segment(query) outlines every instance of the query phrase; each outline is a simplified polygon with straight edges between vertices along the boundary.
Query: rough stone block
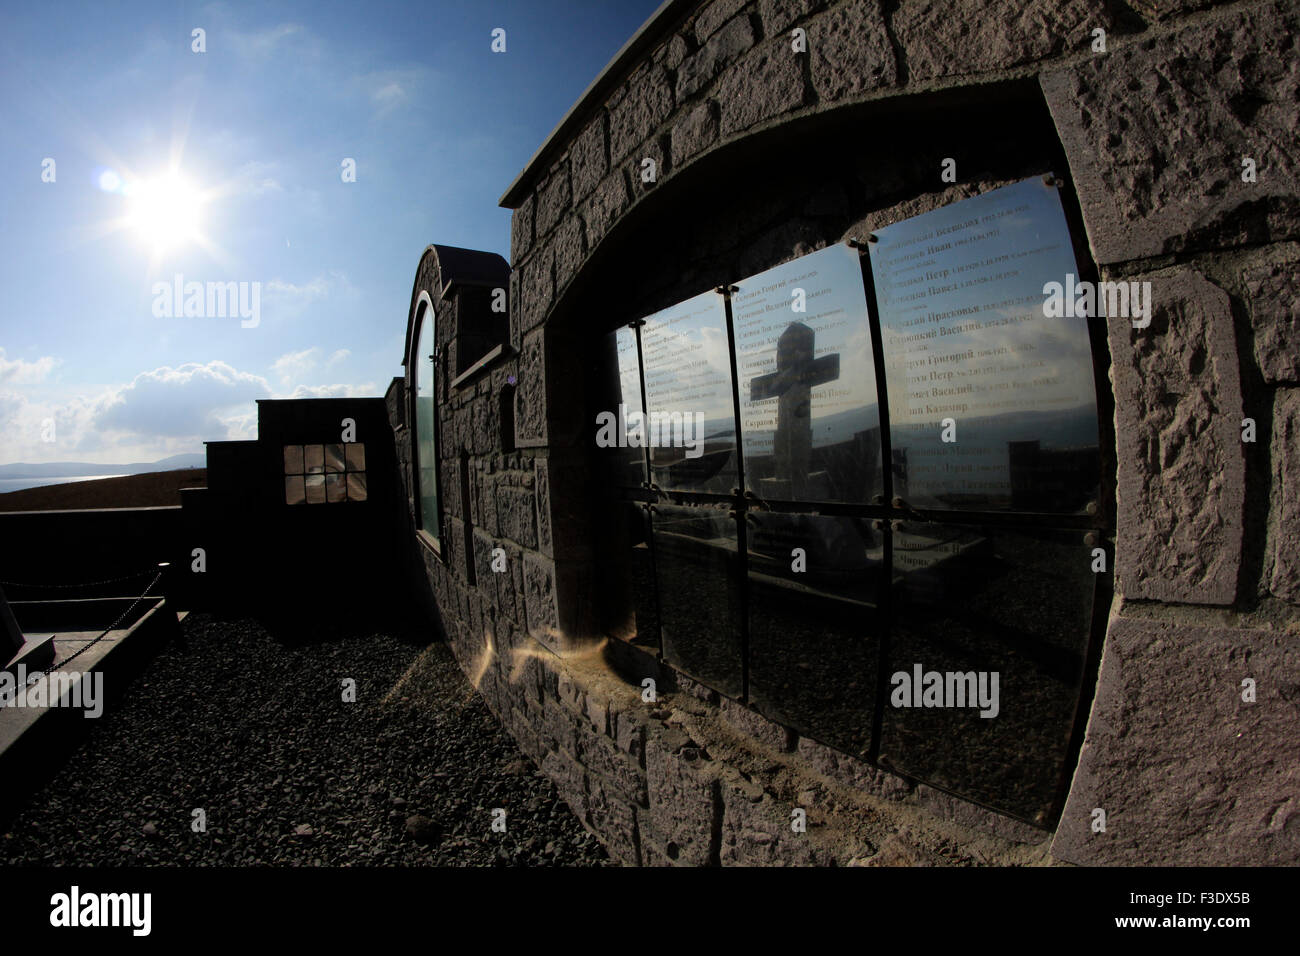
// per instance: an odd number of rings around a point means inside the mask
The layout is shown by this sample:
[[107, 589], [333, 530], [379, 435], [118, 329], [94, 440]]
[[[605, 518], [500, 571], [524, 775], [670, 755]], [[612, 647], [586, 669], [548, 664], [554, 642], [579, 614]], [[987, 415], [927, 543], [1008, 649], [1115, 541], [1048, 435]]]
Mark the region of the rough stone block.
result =
[[535, 206], [534, 194], [530, 193], [513, 212], [511, 222], [511, 262], [517, 264], [528, 254], [533, 242], [533, 214]]
[[719, 72], [753, 46], [755, 42], [753, 30], [747, 18], [737, 17], [730, 20], [692, 55], [684, 60], [677, 72], [675, 92], [679, 104], [712, 82]]
[[537, 330], [524, 338], [519, 364], [519, 375], [516, 396], [516, 408], [515, 425], [517, 444], [523, 446], [545, 444], [547, 439], [547, 427], [546, 412], [547, 407], [545, 355], [543, 340], [544, 330]]
[[912, 81], [1000, 70], [1052, 57], [1064, 51], [1090, 47], [1092, 28], [1112, 29], [1112, 18], [1102, 0], [993, 0], [962, 16], [952, 6], [930, 0], [903, 0], [890, 18]]
[[554, 783], [559, 794], [581, 822], [587, 823], [588, 818], [588, 806], [586, 792], [586, 780], [582, 767], [569, 755], [561, 751], [553, 751], [547, 753], [542, 759], [540, 768]]
[[532, 553], [526, 553], [524, 559], [524, 575], [528, 629], [531, 636], [552, 649], [556, 647], [560, 637], [555, 595], [555, 567], [552, 561]]
[[639, 825], [636, 808], [624, 801], [604, 782], [588, 774], [588, 789], [589, 825], [599, 836], [605, 848], [613, 858], [626, 865], [636, 866], [641, 864]]
[[614, 738], [618, 747], [636, 759], [641, 766], [645, 766], [645, 744], [646, 730], [645, 719], [642, 715], [625, 712], [621, 712], [614, 716]]
[[673, 94], [666, 72], [659, 66], [644, 65], [629, 78], [623, 99], [610, 109], [609, 126], [611, 160], [615, 162], [621, 161], [667, 119], [673, 108]]
[[[1296, 236], [1300, 229], [1300, 153], [1289, 147], [1300, 138], [1300, 72], [1294, 68], [1293, 38], [1300, 29], [1300, 11], [1293, 2], [1244, 5], [1196, 20], [1173, 32], [1092, 57], [1041, 77], [1041, 84], [1070, 162], [1095, 260], [1112, 263], [1164, 254], [1255, 244]], [[1251, 157], [1257, 166], [1257, 183], [1242, 182], [1242, 157]]]
[[563, 290], [577, 273], [586, 258], [587, 252], [587, 245], [583, 221], [576, 213], [568, 216], [556, 231], [552, 245], [554, 251], [555, 273], [555, 285], [557, 292]]
[[616, 169], [602, 181], [581, 209], [581, 214], [586, 225], [586, 235], [589, 248], [593, 250], [604, 237], [630, 204], [631, 199], [625, 177], [621, 169]]
[[924, 784], [918, 784], [915, 790], [915, 796], [918, 803], [933, 815], [956, 823], [969, 829], [987, 832], [1007, 840], [1032, 845], [1041, 844], [1047, 840], [1048, 833], [1029, 824], [981, 807], [968, 801]]
[[727, 698], [721, 698], [719, 704], [721, 715], [733, 728], [748, 737], [778, 752], [791, 752], [797, 736], [787, 728], [768, 719], [742, 704]]
[[570, 151], [572, 197], [575, 203], [585, 199], [607, 173], [609, 167], [608, 152], [608, 117], [602, 110], [575, 139]]
[[678, 863], [693, 865], [707, 865], [718, 862], [718, 848], [715, 837], [715, 829], [721, 809], [717, 766], [701, 757], [697, 748], [684, 748], [680, 753], [666, 746], [658, 734], [648, 740], [646, 766], [649, 808], [644, 818], [656, 841], [661, 844], [668, 859]]
[[540, 185], [537, 190], [536, 223], [536, 234], [539, 239], [543, 237], [558, 223], [568, 210], [572, 202], [572, 194], [567, 163], [560, 163]]
[[698, 43], [703, 44], [724, 24], [728, 24], [732, 17], [745, 7], [747, 0], [715, 0], [699, 12], [694, 23], [694, 34]]
[[825, 6], [825, 0], [761, 0], [759, 10], [765, 36], [770, 37], [785, 31], [799, 20], [820, 9]]
[[766, 795], [757, 784], [722, 785], [723, 813], [720, 846], [720, 862], [724, 865], [759, 866], [782, 865], [811, 865], [819, 863], [808, 832], [796, 833], [791, 829], [793, 805], [787, 806]]
[[1243, 277], [1255, 339], [1255, 356], [1265, 381], [1272, 383], [1300, 383], [1300, 278], [1300, 258], [1270, 263], [1247, 270]]
[[[1300, 656], [1293, 638], [1271, 629], [1188, 628], [1158, 621], [1119, 618], [1111, 621], [1088, 729], [1066, 806], [1051, 849], [1057, 858], [1084, 865], [1294, 865], [1300, 861], [1300, 737], [1294, 732], [1300, 715]], [[1256, 702], [1242, 701], [1244, 678], [1256, 681]], [[1105, 832], [1092, 832], [1095, 808], [1106, 810]]]
[[543, 458], [536, 458], [534, 462], [535, 483], [537, 507], [537, 548], [545, 555], [553, 558], [554, 554], [552, 542], [548, 460]]
[[590, 776], [603, 781], [607, 791], [625, 804], [645, 806], [647, 802], [647, 786], [645, 773], [638, 764], [618, 749], [607, 738], [591, 733], [588, 727], [588, 732], [579, 737], [579, 757]]
[[578, 736], [582, 732], [579, 718], [568, 708], [561, 704], [558, 700], [553, 699], [545, 702], [537, 729], [548, 741], [571, 759], [576, 761], [579, 755]]
[[785, 36], [763, 42], [724, 71], [713, 88], [713, 95], [720, 105], [720, 132], [725, 137], [794, 109], [803, 103], [805, 88], [801, 58], [803, 54], [795, 54]]
[[553, 264], [553, 250], [549, 244], [539, 248], [523, 265], [520, 278], [521, 290], [520, 315], [521, 331], [526, 333], [542, 323], [552, 303], [554, 295]]
[[1198, 604], [1233, 604], [1242, 551], [1245, 461], [1241, 438], [1242, 402], [1232, 317], [1227, 294], [1193, 270], [1177, 269], [1134, 278], [1151, 282], [1152, 315], [1148, 328], [1133, 328], [1129, 319], [1108, 319], [1118, 447], [1118, 507], [1116, 565], [1118, 588], [1126, 597]]
[[529, 489], [510, 487], [498, 487], [496, 494], [496, 509], [502, 536], [527, 549], [535, 549], [537, 545], [534, 493]]
[[717, 141], [719, 133], [719, 116], [717, 103], [710, 101], [702, 103], [686, 112], [674, 126], [671, 132], [671, 155], [673, 168], [677, 168], [687, 161], [710, 147]]
[[1273, 420], [1272, 457], [1274, 470], [1272, 514], [1269, 524], [1271, 531], [1271, 570], [1269, 588], [1272, 593], [1292, 604], [1300, 605], [1300, 390], [1280, 389], [1275, 399]]
[[892, 800], [902, 800], [912, 793], [913, 787], [907, 780], [894, 774], [878, 769], [863, 761], [807, 738], [799, 738], [796, 751], [814, 772], [856, 790]]
[[[819, 98], [825, 102], [833, 102], [894, 84], [898, 75], [895, 57], [878, 1], [845, 4], [809, 21], [807, 28], [812, 84]], [[790, 43], [783, 39], [786, 53], [795, 57]]]

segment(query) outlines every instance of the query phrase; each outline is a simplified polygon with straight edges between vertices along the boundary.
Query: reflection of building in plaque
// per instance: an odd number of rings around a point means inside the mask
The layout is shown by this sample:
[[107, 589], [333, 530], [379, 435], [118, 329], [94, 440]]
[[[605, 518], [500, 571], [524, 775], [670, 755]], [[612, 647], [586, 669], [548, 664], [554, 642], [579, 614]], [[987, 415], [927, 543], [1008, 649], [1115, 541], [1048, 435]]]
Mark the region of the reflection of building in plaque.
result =
[[1080, 513], [1096, 498], [1100, 474], [1093, 358], [1086, 318], [1048, 318], [1043, 311], [1043, 285], [1079, 273], [1057, 187], [1035, 177], [877, 230], [870, 250], [885, 356], [892, 446], [907, 466], [906, 501], [915, 507]]
[[866, 502], [881, 492], [878, 400], [870, 329], [858, 252], [845, 245], [839, 243], [737, 282], [732, 297], [746, 487], [763, 500]]

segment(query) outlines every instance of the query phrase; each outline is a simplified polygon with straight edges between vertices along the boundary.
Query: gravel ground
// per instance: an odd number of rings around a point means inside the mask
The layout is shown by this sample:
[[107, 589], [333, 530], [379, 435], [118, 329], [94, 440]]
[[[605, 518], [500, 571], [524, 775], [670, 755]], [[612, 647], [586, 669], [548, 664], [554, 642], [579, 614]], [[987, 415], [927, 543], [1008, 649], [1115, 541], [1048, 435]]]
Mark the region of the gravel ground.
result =
[[[362, 865], [407, 866], [607, 865], [608, 857], [555, 792], [554, 786], [527, 761], [470, 687], [444, 644], [424, 646], [386, 634], [317, 635], [309, 644], [251, 620], [225, 621], [194, 614], [183, 623], [181, 636], [159, 652], [113, 708], [108, 710], [49, 785], [33, 795], [0, 835], [0, 859], [8, 865]], [[492, 831], [493, 808], [505, 809], [506, 833]], [[343, 702], [343, 680], [356, 680], [356, 702]], [[193, 810], [206, 812], [206, 832], [192, 832]]]

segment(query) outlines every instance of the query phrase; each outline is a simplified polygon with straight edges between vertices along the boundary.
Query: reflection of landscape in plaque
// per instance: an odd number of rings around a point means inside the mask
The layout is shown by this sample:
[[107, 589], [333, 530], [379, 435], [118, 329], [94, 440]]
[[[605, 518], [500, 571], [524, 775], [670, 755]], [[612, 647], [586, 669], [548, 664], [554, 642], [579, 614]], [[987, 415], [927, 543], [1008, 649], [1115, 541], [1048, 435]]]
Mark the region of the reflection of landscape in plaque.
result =
[[[879, 414], [867, 307], [858, 253], [844, 245], [835, 245], [740, 281], [732, 303], [747, 489], [765, 500], [866, 502], [881, 491]], [[805, 308], [801, 313], [794, 310], [796, 302]]]
[[[615, 353], [618, 371], [619, 393], [611, 403], [616, 407], [621, 404], [629, 411], [642, 412], [641, 378], [637, 350], [636, 333], [630, 328], [623, 327], [609, 333], [608, 338]], [[645, 466], [643, 446], [610, 448], [607, 453], [616, 459], [618, 480], [624, 487], [639, 487], [645, 479]]]
[[651, 514], [663, 655], [677, 669], [732, 697], [742, 694], [742, 668], [741, 621], [736, 522], [724, 509], [657, 505]]
[[736, 438], [729, 346], [724, 301], [719, 294], [709, 291], [647, 317], [641, 330], [647, 411], [645, 437], [651, 448], [652, 481], [662, 488], [730, 493], [737, 479]]
[[[879, 644], [878, 592], [882, 574], [883, 542], [865, 518], [763, 512], [749, 515], [748, 568], [750, 699], [759, 711], [807, 736], [862, 756], [870, 746], [876, 696]], [[806, 568], [796, 571], [790, 556], [796, 547], [805, 550]]]
[[[1079, 274], [1058, 190], [1037, 177], [876, 230], [870, 252], [884, 348], [896, 493], [916, 506], [1065, 513], [1080, 513], [1097, 494], [1099, 481], [1097, 411], [1092, 358], [1086, 318], [1048, 318], [1043, 315], [1043, 284]], [[942, 442], [943, 419], [955, 421], [955, 442]]]
[[[1065, 764], [1084, 672], [1095, 585], [1081, 531], [999, 528], [910, 522], [902, 522], [894, 537], [893, 623], [880, 753], [890, 766], [983, 803], [1040, 823], [1051, 811]], [[996, 717], [981, 717], [979, 707], [895, 707], [893, 676], [898, 672], [913, 674], [918, 664], [924, 672], [998, 675]]]

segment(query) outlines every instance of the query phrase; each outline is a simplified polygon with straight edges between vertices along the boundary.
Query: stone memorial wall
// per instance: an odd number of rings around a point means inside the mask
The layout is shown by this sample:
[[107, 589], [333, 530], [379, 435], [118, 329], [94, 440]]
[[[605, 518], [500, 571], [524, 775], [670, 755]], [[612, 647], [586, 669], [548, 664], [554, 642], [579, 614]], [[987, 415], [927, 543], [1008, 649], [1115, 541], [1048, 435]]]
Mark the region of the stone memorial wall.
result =
[[[1300, 16], [1286, 1], [1119, 6], [1090, 1], [979, 4], [716, 0], [666, 3], [583, 96], [501, 200], [513, 212], [511, 260], [472, 277], [510, 290], [505, 347], [470, 376], [442, 375], [435, 399], [442, 548], [411, 538], [411, 558], [448, 640], [488, 704], [617, 860], [642, 864], [858, 863], [920, 857], [872, 827], [882, 802], [926, 816], [962, 846], [1021, 847], [1022, 858], [1091, 864], [1296, 863], [1300, 853], [1294, 678], [1300, 613], [1300, 544], [1294, 530], [1300, 481], [1300, 342], [1300, 205], [1293, 143], [1300, 120], [1291, 44]], [[467, 299], [462, 252], [431, 246], [419, 263], [408, 323], [407, 376], [389, 395], [414, 520], [412, 352], [420, 293], [437, 309], [440, 349], [492, 327], [485, 298]], [[618, 408], [667, 413], [669, 441], [651, 449], [597, 443], [596, 416]], [[926, 706], [929, 672], [975, 675], [965, 707]], [[686, 412], [704, 415], [700, 456], [689, 456]]]

